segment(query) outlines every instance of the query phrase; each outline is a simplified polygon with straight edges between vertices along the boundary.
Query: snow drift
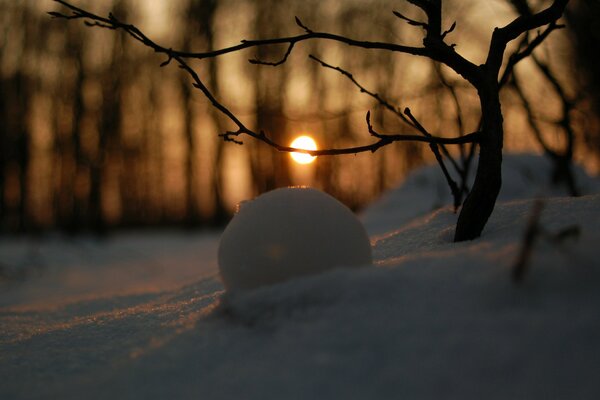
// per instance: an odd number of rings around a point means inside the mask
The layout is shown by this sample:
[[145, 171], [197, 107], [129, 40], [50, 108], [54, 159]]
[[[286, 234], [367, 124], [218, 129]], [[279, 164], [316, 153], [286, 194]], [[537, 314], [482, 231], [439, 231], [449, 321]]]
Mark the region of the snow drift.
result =
[[[121, 287], [117, 295], [98, 286], [91, 297], [42, 305], [30, 302], [30, 295], [48, 290], [45, 275], [1, 288], [0, 301], [0, 399], [58, 398], [129, 399], [199, 398], [208, 399], [396, 399], [597, 399], [600, 395], [600, 343], [600, 289], [600, 194], [573, 198], [546, 198], [539, 223], [545, 233], [536, 240], [522, 283], [514, 284], [510, 279], [534, 202], [529, 199], [500, 201], [480, 239], [458, 244], [451, 242], [456, 215], [447, 207], [410, 218], [410, 222], [394, 225], [370, 220], [382, 203], [366, 213], [365, 222], [383, 233], [371, 236], [375, 267], [333, 270], [247, 291], [224, 293], [214, 261], [216, 246], [215, 235], [191, 239], [212, 245], [198, 252], [198, 248], [174, 245], [187, 239], [164, 235], [165, 253], [172, 254], [177, 276], [185, 265], [197, 269], [201, 259], [203, 275], [179, 285], [143, 291]], [[120, 274], [149, 263], [147, 255], [136, 264], [133, 249], [154, 249], [162, 241], [155, 238], [149, 248], [146, 235], [139, 235], [139, 241], [115, 239], [118, 243], [128, 243], [129, 253], [109, 242], [80, 247], [79, 253], [95, 256], [113, 252], [112, 265], [127, 255]], [[36, 244], [39, 256], [50, 263], [72, 250], [72, 243], [43, 240]], [[2, 260], [16, 260], [10, 238], [0, 241]], [[579, 235], [558, 238], [561, 231], [576, 225]], [[95, 265], [87, 269], [101, 276], [108, 265]], [[58, 282], [62, 271], [57, 264], [52, 282]], [[416, 193], [419, 189], [406, 186], [398, 192]], [[70, 274], [64, 274], [62, 282], [68, 281]]]

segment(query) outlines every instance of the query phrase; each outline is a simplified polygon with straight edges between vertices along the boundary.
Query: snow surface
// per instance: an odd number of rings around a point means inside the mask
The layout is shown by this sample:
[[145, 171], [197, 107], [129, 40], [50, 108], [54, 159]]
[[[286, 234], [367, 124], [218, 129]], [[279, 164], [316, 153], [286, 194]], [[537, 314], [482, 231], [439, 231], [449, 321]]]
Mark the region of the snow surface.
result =
[[[369, 235], [380, 234], [388, 230], [393, 230], [418, 216], [424, 215], [442, 207], [453, 203], [451, 193], [439, 166], [435, 164], [418, 169], [409, 175], [403, 185], [385, 194], [362, 214], [363, 220]], [[552, 163], [548, 158], [526, 153], [527, 154], [507, 154], [503, 156], [502, 175], [502, 188], [499, 195], [498, 202], [520, 199], [530, 199], [536, 197], [555, 197], [568, 195], [567, 189], [563, 186], [556, 186], [551, 183], [551, 175]], [[590, 177], [580, 166], [574, 166], [573, 171], [576, 184], [582, 194], [600, 193], [600, 179]], [[470, 176], [469, 185], [472, 185], [473, 176]], [[474, 164], [472, 172], [477, 168]]]
[[226, 228], [221, 238], [218, 255], [220, 275], [225, 287], [229, 291], [252, 289], [302, 276], [320, 273], [334, 268], [368, 266], [372, 265], [371, 244], [362, 224], [349, 208], [331, 196], [316, 189], [304, 187], [278, 188], [263, 194], [252, 200], [243, 202], [240, 206], [238, 212]]
[[[540, 224], [547, 234], [536, 242], [522, 283], [514, 284], [510, 278], [534, 202], [530, 199], [506, 200], [498, 204], [481, 239], [459, 244], [450, 243], [456, 216], [449, 207], [404, 217], [406, 202], [401, 196], [395, 207], [383, 201], [366, 212], [364, 222], [381, 233], [371, 236], [375, 268], [339, 269], [245, 292], [226, 294], [217, 276], [216, 255], [218, 234], [131, 234], [106, 240], [46, 238], [37, 241], [5, 238], [0, 241], [0, 263], [7, 272], [41, 264], [29, 274], [8, 273], [19, 278], [0, 284], [0, 399], [59, 398], [162, 399], [166, 398], [241, 399], [595, 399], [600, 397], [600, 262], [600, 194], [574, 198], [558, 197], [545, 199]], [[554, 242], [548, 238], [576, 225], [580, 233]], [[395, 224], [368, 218], [382, 212], [405, 222]], [[396, 194], [417, 192], [414, 175]]]

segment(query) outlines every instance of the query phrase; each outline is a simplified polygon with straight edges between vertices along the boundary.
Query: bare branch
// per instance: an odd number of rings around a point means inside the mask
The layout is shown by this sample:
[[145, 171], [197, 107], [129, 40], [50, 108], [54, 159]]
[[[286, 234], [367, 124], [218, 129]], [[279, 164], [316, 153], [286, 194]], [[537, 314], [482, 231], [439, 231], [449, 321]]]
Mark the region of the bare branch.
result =
[[530, 56], [533, 52], [549, 35], [553, 30], [564, 28], [564, 25], [557, 24], [556, 22], [552, 22], [542, 32], [538, 32], [537, 36], [533, 40], [529, 41], [528, 35], [523, 39], [522, 43], [518, 46], [518, 50], [510, 56], [506, 67], [499, 81], [500, 88], [506, 84], [516, 65], [518, 63], [522, 60]]
[[409, 18], [397, 11], [393, 11], [393, 14], [397, 17], [401, 19], [406, 21], [409, 25], [415, 26], [419, 26], [426, 30], [427, 30], [428, 26], [426, 23], [414, 20], [410, 18]]
[[[458, 190], [451, 180], [443, 162], [442, 152], [452, 160], [447, 151], [442, 145], [457, 144], [471, 144], [471, 156], [476, 143], [480, 151], [480, 161], [473, 187], [462, 208], [455, 234], [455, 241], [474, 239], [480, 235], [492, 212], [501, 186], [502, 147], [504, 130], [498, 79], [508, 43], [530, 30], [548, 26], [539, 36], [530, 42], [524, 41], [515, 55], [506, 74], [507, 78], [519, 60], [530, 55], [555, 27], [569, 0], [552, 0], [551, 5], [542, 11], [517, 18], [507, 25], [494, 30], [485, 64], [477, 65], [462, 56], [443, 40], [455, 29], [456, 23], [444, 32], [442, 28], [442, 0], [407, 0], [426, 14], [426, 22], [415, 21], [396, 12], [397, 17], [426, 29], [422, 47], [406, 46], [395, 43], [357, 40], [326, 32], [314, 32], [295, 17], [296, 24], [305, 31], [300, 35], [253, 40], [244, 40], [239, 44], [215, 50], [200, 52], [186, 52], [163, 47], [150, 39], [134, 26], [120, 21], [110, 13], [107, 19], [70, 5], [65, 0], [54, 0], [71, 10], [72, 16], [55, 12], [51, 14], [54, 18], [81, 19], [88, 25], [111, 29], [122, 29], [126, 34], [168, 59], [161, 64], [166, 65], [174, 61], [192, 77], [193, 84], [235, 127], [221, 135], [224, 140], [240, 144], [244, 135], [252, 137], [280, 151], [306, 153], [314, 156], [358, 153], [368, 151], [373, 152], [395, 141], [415, 141], [429, 143], [441, 166], [454, 194]], [[407, 123], [421, 134], [381, 134], [374, 129], [370, 121], [370, 113], [367, 113], [367, 128], [376, 141], [362, 146], [316, 150], [304, 150], [282, 145], [262, 131], [256, 131], [249, 128], [207, 88], [200, 77], [188, 63], [188, 59], [210, 59], [244, 50], [270, 46], [286, 47], [282, 56], [276, 61], [267, 61], [256, 58], [249, 61], [254, 64], [275, 66], [283, 64], [291, 55], [295, 45], [308, 40], [331, 41], [362, 49], [387, 51], [425, 57], [445, 65], [461, 76], [477, 90], [481, 106], [481, 122], [479, 130], [470, 134], [455, 138], [434, 137], [421, 125], [408, 109], [403, 113], [376, 94], [369, 91], [359, 84], [350, 73], [339, 67], [334, 67], [314, 57], [322, 66], [336, 70], [345, 76], [362, 91], [372, 97], [389, 110], [404, 116]]]
[[[456, 117], [458, 132], [459, 135], [462, 135], [464, 131], [464, 124], [462, 116], [462, 109], [457, 92], [455, 86], [448, 81], [444, 75], [441, 68], [439, 63], [434, 63], [434, 69], [440, 81], [444, 87], [448, 90], [450, 94], [456, 109]], [[449, 157], [449, 159], [453, 165], [455, 169], [461, 176], [465, 175], [466, 171], [464, 167], [460, 167], [453, 157]], [[459, 148], [461, 160], [464, 166], [466, 160], [466, 156], [464, 147], [460, 146]]]
[[452, 98], [456, 108], [457, 118], [457, 122], [459, 134], [463, 134], [464, 124], [462, 114], [462, 109], [455, 86], [455, 85], [450, 83], [443, 73], [439, 63], [434, 63], [434, 69], [443, 86], [447, 88]]
[[[417, 130], [427, 137], [433, 137], [422, 125], [414, 116], [411, 111], [407, 106], [404, 110], [404, 114], [406, 114]], [[454, 161], [452, 157], [449, 153], [446, 148], [443, 144], [439, 143], [442, 150], [447, 158], [452, 160], [454, 163]], [[435, 153], [434, 154], [438, 151], [436, 145], [436, 149], [431, 150]]]
[[441, 39], [444, 40], [446, 36], [455, 30], [457, 24], [456, 21], [454, 21], [450, 28], [442, 33], [441, 35]]
[[293, 43], [290, 43], [286, 52], [283, 57], [279, 61], [275, 62], [268, 62], [257, 59], [253, 59], [247, 60], [252, 64], [271, 66], [278, 66], [286, 62], [294, 47], [295, 43], [291, 42]]
[[416, 128], [412, 122], [396, 107], [387, 101], [382, 98], [379, 94], [371, 92], [359, 83], [354, 77], [351, 73], [345, 70], [340, 67], [335, 67], [325, 62], [313, 55], [309, 55], [309, 59], [310, 58], [319, 63], [324, 67], [337, 71], [348, 78], [355, 86], [359, 88], [361, 93], [364, 93], [375, 99], [382, 106], [393, 113], [397, 116], [404, 122], [410, 126]]
[[313, 31], [306, 27], [296, 15], [295, 20], [296, 24], [302, 28], [303, 28], [306, 33], [313, 33]]
[[225, 142], [231, 142], [235, 144], [242, 145], [243, 145], [243, 141], [236, 139], [236, 138], [243, 133], [243, 132], [239, 130], [237, 131], [227, 131], [223, 133], [218, 134], [218, 136], [223, 138]]
[[502, 64], [503, 57], [507, 44], [527, 31], [539, 28], [556, 22], [562, 15], [569, 0], [554, 0], [550, 6], [543, 10], [537, 13], [529, 15], [521, 15], [507, 25], [501, 28], [496, 28], [493, 33], [489, 50], [485, 65], [494, 71], [498, 71]]
[[521, 15], [504, 27], [496, 29], [507, 43], [510, 41], [515, 39], [523, 33], [530, 30], [533, 30], [556, 21], [561, 17], [569, 0], [554, 0], [552, 4], [547, 8], [535, 14], [527, 15]]
[[427, 25], [427, 35], [426, 40], [431, 39], [439, 38], [441, 31], [441, 0], [408, 0], [408, 2], [414, 5], [422, 10], [427, 16], [428, 21], [426, 25]]
[[[305, 27], [296, 16], [296, 23], [304, 29], [307, 33], [301, 35], [269, 39], [251, 40], [242, 40], [240, 44], [212, 51], [202, 52], [190, 52], [171, 50], [171, 55], [186, 58], [194, 58], [199, 59], [212, 58], [246, 49], [250, 48], [270, 45], [285, 44], [291, 45], [303, 41], [314, 39], [320, 39], [336, 41], [352, 46], [368, 49], [372, 49], [385, 50], [405, 53], [422, 56], [428, 56], [430, 51], [422, 47], [417, 47], [398, 45], [393, 43], [381, 42], [361, 41], [352, 39], [342, 36], [324, 32], [315, 32]], [[158, 52], [166, 53], [168, 49], [150, 41], [136, 28], [120, 21], [111, 15], [108, 19], [79, 8], [70, 4], [63, 0], [54, 0], [71, 10], [73, 14], [69, 16], [55, 12], [51, 15], [56, 18], [77, 19], [88, 19], [100, 22], [111, 26], [115, 29], [123, 29], [134, 36], [137, 40], [141, 41]]]
[[[112, 29], [122, 29], [135, 39], [159, 53], [186, 58], [204, 59], [212, 58], [250, 48], [274, 45], [287, 44], [289, 53], [296, 43], [308, 40], [327, 40], [365, 49], [391, 51], [426, 57], [445, 63], [468, 81], [472, 83], [479, 79], [479, 73], [476, 65], [465, 59], [453, 50], [451, 46], [446, 45], [432, 44], [422, 47], [418, 47], [399, 45], [394, 43], [365, 41], [355, 40], [347, 37], [325, 32], [316, 32], [309, 30], [301, 35], [268, 39], [252, 40], [242, 40], [240, 44], [216, 50], [204, 52], [190, 52], [168, 49], [152, 41], [134, 26], [122, 22], [111, 15], [107, 19], [74, 6], [63, 0], [54, 0], [71, 10], [73, 14], [65, 19], [87, 19], [98, 22], [97, 26]], [[257, 64], [274, 65], [280, 65], [287, 60], [289, 54], [285, 54], [279, 62], [269, 63], [254, 59], [251, 61]], [[65, 18], [59, 13], [54, 13], [52, 17]], [[296, 23], [300, 22], [300, 26], [307, 29], [298, 19]]]
[[[263, 132], [258, 133], [250, 129], [233, 114], [228, 108], [218, 101], [201, 80], [197, 73], [180, 57], [176, 56], [172, 58], [179, 63], [180, 67], [188, 72], [194, 81], [194, 86], [203, 92], [215, 108], [222, 112], [227, 117], [239, 128], [235, 131], [230, 131], [220, 135], [225, 140], [239, 144], [242, 142], [236, 139], [240, 135], [244, 134], [254, 138], [267, 144], [282, 152], [296, 152], [308, 154], [315, 156], [353, 154], [364, 152], [375, 152], [380, 148], [393, 142], [402, 141], [416, 141], [429, 143], [450, 144], [473, 143], [477, 141], [479, 137], [479, 132], [474, 133], [457, 138], [445, 138], [429, 136], [409, 135], [396, 134], [392, 135], [386, 135], [378, 134], [370, 129], [369, 132], [380, 140], [368, 145], [343, 148], [334, 148], [318, 150], [310, 150], [300, 149], [282, 145], [272, 140]], [[367, 113], [368, 118], [371, 114]]]
[[[434, 155], [442, 171], [451, 190], [454, 201], [455, 211], [460, 205], [461, 193], [455, 181], [451, 177], [446, 167], [439, 150], [441, 146], [446, 156], [446, 157], [454, 162], [454, 160], [447, 150], [443, 145], [438, 147], [437, 143], [434, 142], [430, 143], [430, 148]], [[418, 130], [426, 137], [433, 137], [422, 125], [411, 112], [409, 108], [405, 108], [404, 112], [415, 125]]]
[[415, 141], [427, 143], [441, 144], [456, 145], [470, 143], [477, 143], [481, 134], [479, 131], [468, 134], [460, 137], [448, 138], [429, 135], [428, 136], [401, 134], [383, 134], [376, 131], [370, 123], [370, 112], [367, 112], [367, 123], [369, 132], [372, 136], [389, 141]]
[[[245, 41], [240, 45], [216, 51], [204, 53], [191, 53], [181, 52], [160, 46], [143, 34], [139, 29], [132, 25], [123, 23], [110, 13], [108, 18], [101, 17], [71, 5], [62, 0], [54, 0], [73, 11], [73, 15], [64, 17], [68, 19], [84, 19], [99, 23], [100, 27], [108, 27], [112, 29], [122, 29], [135, 39], [159, 53], [165, 54], [169, 58], [161, 65], [165, 65], [174, 59], [180, 68], [186, 71], [192, 78], [194, 87], [200, 90], [213, 106], [223, 114], [238, 128], [234, 131], [228, 131], [220, 135], [224, 140], [238, 144], [243, 142], [237, 138], [242, 135], [246, 135], [263, 142], [283, 152], [296, 152], [309, 154], [314, 156], [329, 155], [352, 154], [369, 151], [374, 152], [384, 146], [397, 141], [415, 141], [442, 144], [454, 144], [473, 143], [478, 140], [479, 132], [457, 138], [444, 138], [429, 136], [395, 134], [391, 135], [381, 135], [369, 130], [372, 135], [378, 137], [379, 140], [368, 145], [345, 148], [336, 148], [317, 150], [305, 150], [282, 145], [272, 140], [263, 132], [257, 133], [249, 128], [232, 112], [216, 98], [186, 61], [186, 57], [201, 58], [213, 57], [246, 48], [270, 44], [288, 43], [289, 47], [283, 60], [278, 63], [285, 61], [291, 52], [291, 48], [296, 42], [312, 38], [318, 38], [335, 40], [365, 48], [375, 48], [414, 53], [418, 55], [426, 55], [429, 50], [422, 48], [415, 48], [384, 43], [370, 42], [360, 42], [334, 35], [310, 32], [296, 37], [254, 41]], [[314, 59], [330, 68], [337, 69], [315, 58]], [[367, 91], [354, 81], [361, 89], [375, 97], [375, 94]], [[55, 13], [53, 17], [63, 18], [63, 14]], [[259, 64], [272, 64], [255, 60]], [[300, 26], [305, 26], [298, 20]], [[352, 76], [346, 72], [347, 76]]]
[[[377, 101], [386, 108], [402, 119], [406, 123], [420, 132], [426, 137], [433, 137], [416, 119], [411, 113], [409, 108], [406, 108], [403, 114], [395, 107], [383, 99], [376, 93], [371, 92], [362, 86], [354, 77], [351, 73], [339, 67], [335, 67], [310, 54], [310, 58], [318, 62], [324, 67], [332, 69], [339, 72], [346, 77], [356, 86], [360, 89], [361, 93], [366, 93]], [[439, 150], [440, 146], [442, 151], [457, 171], [461, 171], [454, 159], [450, 154], [444, 144], [437, 144], [431, 141], [430, 146], [441, 168], [453, 195], [455, 208], [460, 205], [460, 191], [456, 183], [451, 177], [444, 163]], [[373, 136], [382, 139], [387, 137], [378, 133], [374, 130], [370, 122], [370, 112], [368, 112], [366, 117], [369, 133]]]
[[536, 138], [546, 154], [554, 163], [553, 182], [564, 182], [567, 186], [571, 195], [578, 196], [580, 192], [577, 186], [575, 176], [572, 170], [572, 162], [575, 144], [575, 132], [573, 128], [571, 117], [571, 111], [575, 108], [576, 101], [570, 98], [566, 93], [563, 87], [556, 77], [547, 65], [532, 54], [531, 58], [536, 66], [547, 80], [554, 91], [561, 105], [561, 118], [557, 121], [546, 121], [559, 126], [564, 137], [564, 148], [560, 150], [551, 148], [544, 139], [538, 123], [539, 118], [535, 116], [531, 106], [522, 89], [518, 81], [516, 74], [513, 74], [512, 85], [516, 93], [520, 98], [527, 115], [528, 122]]
[[530, 104], [523, 91], [516, 75], [513, 75], [511, 82], [512, 87], [519, 98], [526, 113], [528, 123], [532, 130], [536, 139], [543, 149], [546, 154], [550, 154], [552, 151], [546, 142], [542, 134], [541, 129], [536, 121], [535, 116]]

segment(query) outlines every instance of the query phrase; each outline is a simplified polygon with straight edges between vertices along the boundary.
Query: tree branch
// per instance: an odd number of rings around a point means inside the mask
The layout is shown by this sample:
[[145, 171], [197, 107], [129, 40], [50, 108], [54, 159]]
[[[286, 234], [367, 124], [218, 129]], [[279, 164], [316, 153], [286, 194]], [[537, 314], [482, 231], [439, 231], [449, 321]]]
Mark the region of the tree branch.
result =
[[394, 106], [390, 103], [382, 98], [379, 94], [371, 92], [359, 83], [354, 77], [351, 73], [345, 70], [340, 67], [335, 67], [325, 62], [313, 55], [309, 55], [309, 58], [317, 62], [326, 68], [332, 69], [340, 73], [348, 78], [355, 86], [359, 88], [360, 92], [366, 94], [374, 99], [381, 105], [385, 108], [393, 113], [397, 116], [404, 122], [408, 125], [416, 129], [416, 127], [398, 108]]
[[[451, 160], [454, 164], [454, 160], [447, 150], [443, 145], [438, 147], [438, 143], [430, 143], [430, 148], [434, 154], [435, 158], [438, 163], [451, 190], [452, 195], [454, 200], [454, 207], [456, 211], [460, 205], [461, 194], [457, 184], [451, 177], [446, 167], [442, 157], [439, 150], [441, 146], [447, 158]], [[409, 108], [406, 108], [404, 112], [410, 119], [414, 123], [417, 128], [424, 136], [429, 137], [433, 137], [412, 114]]]
[[280, 61], [271, 63], [254, 59], [250, 61], [256, 64], [273, 65], [280, 65], [287, 60], [295, 44], [302, 41], [319, 39], [333, 41], [359, 48], [397, 52], [426, 57], [445, 63], [472, 84], [479, 78], [477, 67], [454, 51], [451, 47], [445, 44], [427, 44], [423, 47], [418, 47], [399, 45], [394, 43], [365, 41], [355, 40], [347, 37], [325, 32], [315, 32], [309, 29], [296, 19], [296, 23], [305, 30], [305, 34], [294, 36], [255, 40], [243, 40], [240, 44], [216, 50], [204, 52], [189, 52], [170, 49], [157, 44], [148, 38], [138, 29], [134, 26], [120, 21], [110, 14], [108, 19], [74, 6], [63, 0], [53, 0], [69, 9], [73, 14], [68, 16], [57, 12], [49, 12], [53, 17], [58, 18], [91, 20], [93, 25], [114, 30], [122, 29], [135, 39], [159, 53], [165, 54], [171, 57], [202, 59], [212, 58], [246, 49], [263, 46], [287, 44], [288, 48], [286, 53]]
[[248, 61], [252, 64], [258, 65], [273, 66], [278, 66], [286, 62], [294, 47], [295, 43], [291, 42], [288, 46], [287, 50], [284, 55], [279, 61], [275, 62], [268, 62], [257, 59], [259, 58], [249, 59]]
[[529, 30], [535, 29], [554, 23], [560, 19], [569, 0], [554, 0], [550, 6], [543, 10], [537, 13], [528, 15], [521, 15], [504, 27], [496, 28], [493, 33], [488, 54], [485, 65], [493, 71], [499, 71], [502, 64], [504, 54], [507, 44]]
[[427, 23], [422, 22], [414, 20], [410, 18], [409, 18], [397, 11], [393, 11], [393, 14], [397, 17], [407, 22], [409, 25], [422, 27], [422, 28], [426, 30], [428, 26]]
[[518, 63], [522, 60], [532, 55], [533, 52], [549, 35], [553, 30], [564, 28], [564, 25], [560, 25], [555, 22], [552, 22], [530, 42], [527, 36], [523, 40], [517, 51], [510, 56], [506, 67], [499, 81], [500, 88], [506, 84], [516, 65]]
[[[418, 135], [396, 134], [383, 134], [375, 131], [370, 122], [370, 112], [367, 112], [366, 119], [369, 132], [372, 136], [390, 141], [415, 141], [427, 143], [440, 144], [456, 145], [470, 143], [476, 143], [479, 141], [480, 133], [479, 131], [458, 137], [449, 138], [433, 136], [426, 131], [421, 127], [427, 134], [423, 136]], [[409, 109], [406, 109], [408, 114], [412, 115]]]
[[[200, 59], [212, 58], [250, 48], [270, 45], [287, 44], [293, 47], [296, 43], [313, 39], [322, 39], [340, 42], [351, 46], [369, 49], [385, 50], [406, 53], [419, 56], [429, 56], [430, 51], [423, 47], [404, 46], [392, 43], [355, 40], [347, 37], [325, 32], [315, 32], [307, 28], [300, 22], [299, 26], [305, 30], [305, 34], [294, 36], [254, 40], [242, 40], [240, 44], [206, 52], [188, 52], [168, 49], [151, 41], [136, 28], [132, 25], [127, 24], [120, 21], [110, 14], [108, 19], [74, 6], [63, 0], [54, 0], [72, 11], [72, 15], [67, 15], [57, 12], [49, 12], [50, 15], [56, 18], [75, 19], [88, 19], [97, 22], [96, 26], [113, 29], [123, 29], [136, 39], [158, 52], [165, 53], [169, 51], [172, 56]], [[296, 24], [300, 21], [296, 16]]]
[[[272, 140], [262, 131], [257, 133], [249, 128], [234, 115], [228, 108], [218, 101], [210, 91], [204, 84], [196, 72], [180, 57], [176, 56], [172, 58], [192, 77], [194, 86], [201, 91], [212, 104], [216, 108], [233, 122], [239, 128], [235, 131], [229, 131], [220, 135], [224, 140], [233, 142], [239, 144], [243, 143], [236, 138], [243, 134], [247, 135], [265, 143], [278, 150], [284, 152], [295, 152], [308, 154], [314, 156], [353, 154], [364, 152], [375, 152], [380, 148], [394, 142], [403, 141], [415, 141], [428, 143], [447, 144], [460, 144], [477, 142], [480, 132], [476, 132], [456, 138], [445, 138], [441, 137], [397, 134], [389, 135], [380, 134], [369, 128], [370, 134], [380, 140], [367, 145], [344, 148], [333, 148], [317, 150], [310, 150], [300, 149], [282, 145]], [[367, 113], [368, 122], [371, 114]]]

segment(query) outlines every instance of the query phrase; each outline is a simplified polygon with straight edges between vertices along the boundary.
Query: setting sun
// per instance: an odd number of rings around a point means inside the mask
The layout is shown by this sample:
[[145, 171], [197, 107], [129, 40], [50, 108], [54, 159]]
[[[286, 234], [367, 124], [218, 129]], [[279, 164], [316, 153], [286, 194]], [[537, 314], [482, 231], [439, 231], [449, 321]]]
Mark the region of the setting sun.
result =
[[[298, 137], [292, 142], [290, 146], [296, 148], [310, 150], [317, 150], [317, 145], [315, 141], [309, 136], [304, 135]], [[308, 154], [293, 152], [290, 155], [294, 161], [300, 164], [308, 164], [313, 162], [316, 158], [316, 156], [312, 156]]]

